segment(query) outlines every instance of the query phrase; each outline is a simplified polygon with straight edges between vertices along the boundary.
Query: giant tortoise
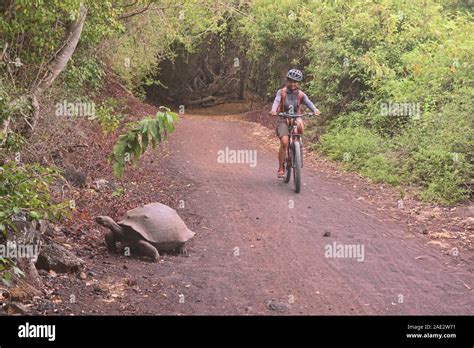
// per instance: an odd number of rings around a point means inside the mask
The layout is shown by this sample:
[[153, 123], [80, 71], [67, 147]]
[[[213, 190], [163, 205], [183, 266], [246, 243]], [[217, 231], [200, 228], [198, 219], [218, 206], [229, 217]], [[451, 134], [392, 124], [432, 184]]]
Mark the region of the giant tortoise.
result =
[[111, 218], [107, 216], [97, 216], [95, 220], [97, 223], [109, 229], [105, 235], [105, 241], [109, 252], [116, 252], [116, 242], [120, 242], [122, 246], [128, 247], [138, 254], [150, 257], [153, 261], [157, 261], [159, 255], [159, 251], [176, 250], [182, 253], [186, 253], [185, 243], [195, 235], [194, 231], [189, 230], [175, 210], [161, 203], [151, 203], [128, 211], [120, 222], [116, 222]]

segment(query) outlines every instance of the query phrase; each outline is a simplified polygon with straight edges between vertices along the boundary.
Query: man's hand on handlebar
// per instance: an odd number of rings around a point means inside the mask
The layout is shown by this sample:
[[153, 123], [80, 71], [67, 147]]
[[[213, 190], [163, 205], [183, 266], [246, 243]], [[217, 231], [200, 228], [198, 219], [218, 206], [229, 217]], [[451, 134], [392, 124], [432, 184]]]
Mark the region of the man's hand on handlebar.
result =
[[278, 115], [277, 114], [276, 111], [271, 111], [270, 110], [269, 115], [274, 116]]
[[319, 116], [321, 114], [320, 110], [316, 109], [314, 112], [315, 117], [316, 116]]

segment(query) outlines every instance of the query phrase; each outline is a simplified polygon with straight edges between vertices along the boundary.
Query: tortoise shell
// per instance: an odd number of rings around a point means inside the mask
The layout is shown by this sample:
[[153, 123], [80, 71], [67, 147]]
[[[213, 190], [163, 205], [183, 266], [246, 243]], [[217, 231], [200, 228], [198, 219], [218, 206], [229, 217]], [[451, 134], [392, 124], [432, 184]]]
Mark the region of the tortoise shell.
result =
[[179, 216], [175, 210], [161, 203], [152, 203], [138, 207], [127, 212], [118, 225], [127, 226], [138, 233], [146, 240], [153, 244], [160, 245], [164, 247], [169, 245], [171, 247], [178, 244], [184, 243], [194, 237], [195, 232], [189, 230], [184, 222]]

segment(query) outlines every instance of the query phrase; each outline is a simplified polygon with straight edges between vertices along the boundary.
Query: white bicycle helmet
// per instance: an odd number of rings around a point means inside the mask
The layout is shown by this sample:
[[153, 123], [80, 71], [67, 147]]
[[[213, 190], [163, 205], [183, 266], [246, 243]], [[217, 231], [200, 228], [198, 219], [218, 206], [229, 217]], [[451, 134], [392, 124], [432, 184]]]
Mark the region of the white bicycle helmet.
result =
[[303, 77], [303, 75], [301, 71], [296, 69], [290, 69], [287, 74], [287, 78], [300, 82], [302, 81]]

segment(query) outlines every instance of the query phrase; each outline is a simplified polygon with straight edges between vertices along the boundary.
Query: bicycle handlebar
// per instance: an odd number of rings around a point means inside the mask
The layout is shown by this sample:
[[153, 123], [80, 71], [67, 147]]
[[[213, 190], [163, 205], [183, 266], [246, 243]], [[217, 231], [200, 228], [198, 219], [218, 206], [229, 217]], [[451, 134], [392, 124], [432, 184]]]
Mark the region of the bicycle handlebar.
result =
[[290, 118], [295, 118], [299, 117], [310, 116], [314, 115], [313, 113], [297, 114], [281, 113], [282, 112], [278, 113], [278, 116]]

